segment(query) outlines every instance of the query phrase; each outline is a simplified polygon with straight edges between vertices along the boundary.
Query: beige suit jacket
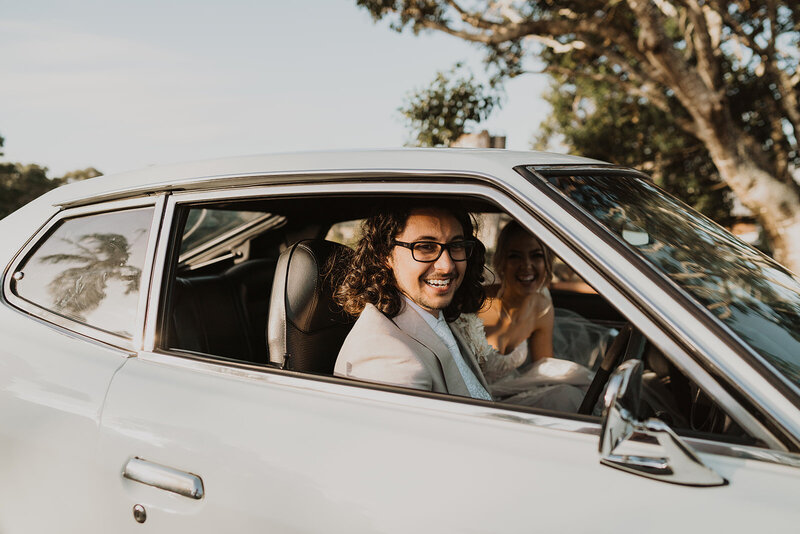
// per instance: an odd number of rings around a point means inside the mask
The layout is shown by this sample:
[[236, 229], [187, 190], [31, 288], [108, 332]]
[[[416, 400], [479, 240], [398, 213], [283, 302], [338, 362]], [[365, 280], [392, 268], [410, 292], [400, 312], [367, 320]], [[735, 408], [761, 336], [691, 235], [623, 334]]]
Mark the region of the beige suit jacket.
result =
[[[403, 309], [395, 318], [389, 319], [373, 305], [367, 304], [342, 346], [335, 364], [334, 374], [338, 376], [423, 390], [469, 396], [468, 389], [448, 348], [416, 310], [403, 303]], [[462, 355], [483, 386], [488, 390], [488, 385], [478, 365], [474, 355], [457, 329], [452, 329]]]

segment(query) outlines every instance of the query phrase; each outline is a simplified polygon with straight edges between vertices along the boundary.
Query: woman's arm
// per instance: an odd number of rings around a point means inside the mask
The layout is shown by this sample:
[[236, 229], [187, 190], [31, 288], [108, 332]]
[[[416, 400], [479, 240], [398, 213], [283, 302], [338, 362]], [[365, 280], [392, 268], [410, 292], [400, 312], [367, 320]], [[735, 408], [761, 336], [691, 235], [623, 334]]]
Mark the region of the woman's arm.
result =
[[553, 348], [554, 308], [548, 291], [542, 302], [543, 309], [540, 312], [541, 315], [537, 318], [534, 330], [528, 341], [531, 357], [534, 362], [546, 358], [550, 358], [554, 357]]

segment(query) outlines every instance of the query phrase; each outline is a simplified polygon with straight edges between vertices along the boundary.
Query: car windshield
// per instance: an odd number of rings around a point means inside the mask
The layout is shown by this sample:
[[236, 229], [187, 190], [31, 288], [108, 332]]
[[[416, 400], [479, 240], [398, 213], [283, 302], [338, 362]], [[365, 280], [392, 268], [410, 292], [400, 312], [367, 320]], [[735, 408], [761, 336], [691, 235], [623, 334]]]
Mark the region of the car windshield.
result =
[[692, 296], [768, 361], [796, 386], [800, 386], [800, 279], [760, 252], [741, 241], [711, 221], [644, 180], [603, 175], [573, 175], [569, 176], [547, 176], [549, 182], [596, 220]]

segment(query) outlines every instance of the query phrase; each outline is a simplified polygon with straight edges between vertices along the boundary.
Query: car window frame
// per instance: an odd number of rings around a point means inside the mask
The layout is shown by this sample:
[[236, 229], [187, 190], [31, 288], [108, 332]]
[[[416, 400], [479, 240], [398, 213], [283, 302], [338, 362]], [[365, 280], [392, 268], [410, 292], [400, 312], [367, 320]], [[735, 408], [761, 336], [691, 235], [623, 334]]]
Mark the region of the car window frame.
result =
[[617, 284], [624, 284], [622, 279], [635, 275], [642, 283], [637, 287], [631, 284], [630, 297], [641, 306], [650, 306], [657, 311], [652, 295], [644, 295], [638, 287], [656, 288], [668, 304], [660, 309], [679, 308], [685, 315], [687, 320], [678, 321], [674, 313], [661, 313], [661, 323], [683, 346], [685, 352], [691, 356], [691, 360], [672, 361], [687, 375], [694, 375], [682, 365], [693, 361], [708, 374], [715, 376], [729, 398], [733, 398], [750, 413], [759, 414], [757, 423], [779, 438], [787, 450], [800, 451], [800, 421], [797, 417], [796, 399], [789, 397], [777, 382], [779, 378], [753, 366], [748, 356], [753, 351], [744, 346], [732, 332], [683, 291], [668, 280], [649, 263], [634, 253], [548, 182], [546, 177], [551, 174], [614, 175], [623, 179], [627, 176], [652, 181], [647, 175], [637, 170], [606, 165], [523, 165], [515, 167], [516, 171], [544, 196], [544, 204], [573, 218], [575, 224], [568, 229], [551, 218], [550, 222], [555, 232], [566, 239], [591, 240], [625, 261], [625, 272], [615, 272], [611, 267], [606, 270]]
[[[714, 377], [695, 361], [682, 345], [665, 332], [657, 320], [650, 316], [619, 287], [610, 281], [604, 271], [588, 258], [580, 246], [554, 232], [549, 220], [536, 211], [530, 196], [543, 194], [525, 180], [522, 191], [492, 176], [476, 173], [455, 173], [425, 171], [393, 172], [391, 181], [380, 170], [343, 172], [333, 176], [322, 175], [319, 182], [309, 183], [307, 179], [298, 183], [287, 183], [290, 173], [279, 183], [212, 190], [177, 192], [168, 198], [155, 260], [160, 267], [154, 271], [150, 299], [141, 355], [145, 359], [153, 359], [191, 367], [198, 365], [224, 374], [236, 369], [246, 373], [256, 372], [268, 375], [292, 375], [311, 384], [325, 383], [327, 387], [344, 386], [346, 391], [352, 391], [352, 387], [400, 392], [407, 396], [440, 397], [456, 403], [479, 404], [484, 411], [488, 406], [504, 413], [541, 412], [535, 409], [520, 409], [516, 407], [394, 387], [359, 384], [342, 378], [299, 374], [279, 369], [203, 355], [164, 350], [157, 347], [158, 323], [166, 288], [162, 286], [167, 275], [170, 250], [170, 236], [174, 236], [177, 208], [184, 205], [258, 198], [290, 196], [415, 194], [424, 195], [472, 196], [495, 203], [537, 235], [573, 268], [585, 280], [601, 292], [606, 299], [614, 301], [619, 309], [672, 361], [681, 360], [679, 368], [689, 376], [728, 412], [735, 412], [734, 419], [751, 435], [765, 442], [770, 449], [783, 452], [788, 448], [766, 428], [716, 381]], [[583, 432], [600, 432], [595, 418], [570, 414], [558, 414], [554, 416], [571, 429]], [[717, 449], [729, 446], [740, 450], [747, 447], [711, 440]], [[699, 444], [706, 441], [698, 438]]]
[[[153, 262], [167, 194], [153, 196], [103, 202], [64, 209], [57, 212], [39, 229], [13, 257], [7, 266], [3, 275], [3, 300], [11, 307], [21, 312], [34, 317], [43, 323], [64, 332], [127, 351], [134, 351], [141, 348], [153, 266]], [[139, 287], [138, 304], [131, 339], [67, 317], [52, 311], [15, 294], [12, 287], [13, 275], [36, 247], [40, 245], [50, 234], [52, 229], [64, 220], [87, 216], [130, 210], [142, 208], [153, 208], [153, 215], [151, 221]]]

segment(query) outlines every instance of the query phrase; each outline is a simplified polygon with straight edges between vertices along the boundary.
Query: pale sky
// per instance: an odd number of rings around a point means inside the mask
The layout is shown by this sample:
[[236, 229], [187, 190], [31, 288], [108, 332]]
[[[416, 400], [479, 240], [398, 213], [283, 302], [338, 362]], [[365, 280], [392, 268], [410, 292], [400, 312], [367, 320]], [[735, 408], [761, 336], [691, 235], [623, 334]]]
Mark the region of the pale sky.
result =
[[[384, 23], [377, 24], [351, 0], [224, 0], [129, 0], [0, 0], [0, 135], [6, 138], [4, 160], [49, 166], [51, 177], [92, 165], [107, 174], [155, 164], [238, 155], [305, 150], [399, 147], [410, 137], [397, 109], [408, 91], [426, 85], [438, 70], [445, 70], [461, 60], [480, 70], [481, 51], [466, 43], [444, 35], [395, 33]], [[526, 149], [548, 109], [539, 96], [548, 82], [543, 75], [527, 75], [508, 83], [506, 104], [484, 125], [493, 135], [507, 135], [507, 148]]]

